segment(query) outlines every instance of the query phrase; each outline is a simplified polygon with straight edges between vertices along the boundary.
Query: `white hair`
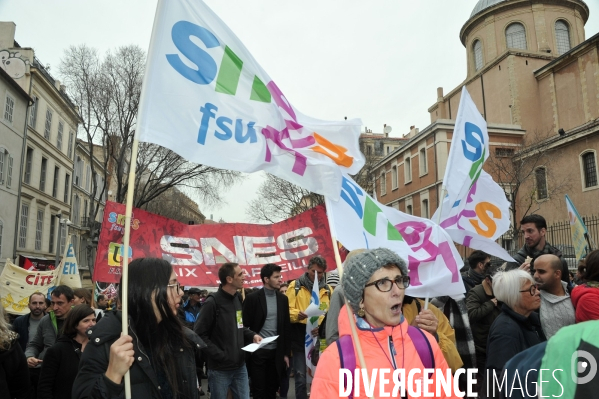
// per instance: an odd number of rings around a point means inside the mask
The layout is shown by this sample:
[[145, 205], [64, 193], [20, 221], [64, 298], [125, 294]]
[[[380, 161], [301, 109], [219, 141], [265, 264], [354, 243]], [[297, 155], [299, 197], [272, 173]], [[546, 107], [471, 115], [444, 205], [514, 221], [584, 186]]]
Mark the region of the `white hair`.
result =
[[531, 281], [531, 284], [536, 284], [534, 279], [527, 271], [516, 269], [505, 272], [500, 271], [494, 275], [492, 284], [493, 292], [497, 300], [504, 303], [512, 309], [521, 301], [521, 296], [519, 292], [527, 281]]

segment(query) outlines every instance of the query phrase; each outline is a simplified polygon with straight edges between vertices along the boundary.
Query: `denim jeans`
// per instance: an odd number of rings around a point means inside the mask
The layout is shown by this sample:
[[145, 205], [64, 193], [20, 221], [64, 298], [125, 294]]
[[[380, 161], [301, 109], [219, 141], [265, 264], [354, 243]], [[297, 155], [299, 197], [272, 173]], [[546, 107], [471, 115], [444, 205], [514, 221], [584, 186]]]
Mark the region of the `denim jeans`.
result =
[[227, 399], [227, 393], [229, 388], [231, 389], [234, 399], [249, 399], [250, 396], [248, 376], [246, 366], [244, 365], [238, 369], [222, 371], [208, 369], [208, 382], [210, 390], [211, 399]]
[[306, 357], [304, 351], [293, 351], [293, 363], [295, 371], [294, 377], [295, 383], [295, 399], [307, 399], [306, 371]]

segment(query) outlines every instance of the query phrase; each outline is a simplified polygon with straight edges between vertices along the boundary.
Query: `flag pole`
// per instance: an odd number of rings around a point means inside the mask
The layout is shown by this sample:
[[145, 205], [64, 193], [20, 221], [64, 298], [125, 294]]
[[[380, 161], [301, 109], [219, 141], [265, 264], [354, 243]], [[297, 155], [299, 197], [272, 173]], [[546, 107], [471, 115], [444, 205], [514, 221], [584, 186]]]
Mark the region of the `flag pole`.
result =
[[[437, 225], [440, 225], [441, 213], [442, 213], [443, 205], [443, 201], [447, 191], [445, 186], [446, 185], [442, 184], [441, 193], [441, 199], [439, 203], [438, 213], [437, 222], [436, 220]], [[424, 309], [428, 309], [430, 300], [430, 296], [427, 292], [425, 299]], [[433, 277], [431, 275], [432, 271], [429, 267], [429, 277]]]
[[[344, 294], [344, 301], [348, 316], [353, 341], [355, 344], [357, 353], [361, 368], [368, 370], [363, 354], [362, 347], [357, 332], [356, 325], [350, 304]], [[329, 200], [325, 195], [325, 204], [327, 211], [327, 215], [329, 219], [329, 226], [331, 234], [332, 244], [334, 251], [335, 259], [341, 283], [343, 276], [343, 266], [340, 257], [337, 241], [335, 237], [333, 223], [331, 223], [331, 219], [333, 219], [333, 215], [329, 208]], [[369, 377], [363, 375], [363, 377], [367, 379]], [[373, 399], [373, 397], [369, 398]]]
[[[129, 168], [130, 172], [128, 176], [128, 187], [126, 201], [125, 226], [123, 246], [122, 279], [121, 277], [121, 292], [122, 294], [120, 299], [122, 308], [122, 331], [123, 335], [128, 335], [128, 271], [130, 239], [131, 221], [132, 211], [134, 199], [134, 194], [136, 167], [139, 142], [137, 138], [137, 132], [136, 130], [132, 146], [130, 166]], [[124, 375], [125, 391], [125, 395], [126, 399], [131, 399], [131, 384], [129, 371]]]

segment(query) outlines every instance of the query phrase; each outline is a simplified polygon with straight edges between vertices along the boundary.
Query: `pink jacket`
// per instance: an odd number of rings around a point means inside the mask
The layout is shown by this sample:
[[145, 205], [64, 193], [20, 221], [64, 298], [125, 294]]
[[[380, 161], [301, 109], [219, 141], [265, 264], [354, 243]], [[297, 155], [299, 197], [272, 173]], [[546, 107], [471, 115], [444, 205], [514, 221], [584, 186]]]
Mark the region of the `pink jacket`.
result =
[[[394, 369], [405, 369], [406, 395], [412, 397], [407, 390], [408, 373], [413, 369], [420, 369], [419, 373], [415, 375], [413, 387], [414, 390], [420, 389], [420, 394], [416, 397], [425, 396], [421, 383], [423, 365], [414, 345], [407, 334], [408, 324], [405, 319], [397, 326], [388, 326], [377, 329], [362, 325], [357, 327], [359, 337], [368, 371], [369, 381], [374, 369], [378, 369], [374, 384], [373, 398], [381, 397], [379, 384], [381, 380], [378, 373], [383, 369], [391, 370], [383, 377], [390, 381], [383, 386], [385, 393], [393, 395], [394, 382], [392, 376]], [[311, 390], [311, 399], [330, 399], [340, 397], [340, 360], [337, 346], [334, 342], [322, 354], [317, 366]], [[450, 369], [434, 337], [428, 333], [424, 332], [432, 348], [436, 368], [441, 370], [444, 376]], [[339, 336], [351, 335], [348, 315], [344, 305], [339, 315]], [[432, 376], [433, 382], [426, 388], [437, 398], [457, 398], [452, 390], [448, 397], [441, 388], [441, 395], [437, 397], [436, 392], [435, 376]], [[359, 395], [355, 394], [353, 398], [367, 398], [364, 387], [363, 381], [360, 381]], [[358, 357], [354, 342], [357, 368], [361, 368]], [[453, 388], [453, 377], [450, 375], [451, 384]], [[393, 346], [396, 355], [391, 355]], [[360, 323], [366, 323], [363, 319]]]

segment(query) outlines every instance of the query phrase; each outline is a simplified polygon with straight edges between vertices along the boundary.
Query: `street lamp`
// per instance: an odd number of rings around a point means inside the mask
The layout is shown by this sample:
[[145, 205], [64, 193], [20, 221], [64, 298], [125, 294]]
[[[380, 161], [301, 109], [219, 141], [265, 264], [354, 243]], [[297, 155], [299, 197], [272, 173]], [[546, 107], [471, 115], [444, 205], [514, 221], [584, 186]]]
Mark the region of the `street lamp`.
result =
[[56, 247], [56, 251], [55, 268], [58, 268], [60, 255], [61, 247], [60, 249], [61, 239], [61, 234], [62, 230], [61, 226], [64, 224], [68, 226], [69, 226], [73, 223], [68, 219], [64, 218], [61, 218], [61, 213], [54, 215], [59, 219], [58, 230], [57, 243]]

